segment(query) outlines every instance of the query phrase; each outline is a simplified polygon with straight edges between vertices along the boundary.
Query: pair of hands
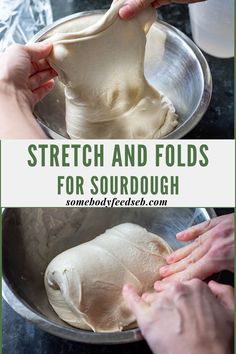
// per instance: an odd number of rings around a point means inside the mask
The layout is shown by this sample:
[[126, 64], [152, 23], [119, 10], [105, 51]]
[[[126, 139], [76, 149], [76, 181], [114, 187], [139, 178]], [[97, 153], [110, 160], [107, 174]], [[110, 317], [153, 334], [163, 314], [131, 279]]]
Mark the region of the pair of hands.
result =
[[[194, 3], [202, 1], [206, 1], [204, 0], [127, 0], [126, 4], [120, 9], [119, 13], [120, 17], [124, 19], [128, 19], [136, 15], [145, 8], [151, 6], [155, 8], [158, 8], [163, 5], [167, 5], [172, 3], [181, 4], [187, 4]], [[113, 0], [116, 1], [118, 0]]]
[[[219, 354], [228, 352], [228, 344], [232, 335], [233, 311], [233, 291], [231, 287], [220, 285], [212, 281], [208, 285], [198, 280], [190, 280], [194, 278], [204, 279], [212, 274], [224, 269], [233, 270], [233, 255], [234, 251], [233, 240], [233, 215], [214, 219], [209, 222], [198, 225], [177, 235], [178, 240], [185, 241], [196, 240], [189, 245], [178, 250], [168, 257], [166, 266], [161, 269], [163, 280], [155, 283], [156, 292], [151, 294], [143, 294], [141, 298], [131, 286], [124, 287], [123, 294], [128, 304], [135, 314], [143, 334], [147, 340], [154, 353], [173, 353], [177, 354], [186, 352], [197, 353], [210, 353]], [[15, 98], [17, 118], [19, 107], [23, 112], [22, 119], [28, 119], [28, 123], [32, 123], [32, 130], [28, 135], [33, 138], [42, 137], [42, 133], [35, 124], [31, 111], [35, 104], [48, 94], [54, 85], [53, 79], [57, 74], [49, 65], [46, 59], [52, 50], [52, 43], [26, 45], [25, 46], [17, 45], [13, 46], [0, 56], [0, 71], [1, 91], [0, 99], [4, 102], [5, 98], [11, 96]], [[151, 5], [157, 7], [171, 2], [182, 3], [188, 3], [197, 1], [178, 0], [174, 1], [166, 0], [153, 1], [147, 0], [130, 0], [120, 11], [120, 16], [125, 19], [132, 17], [142, 9]], [[181, 280], [181, 283], [174, 283]]]
[[227, 354], [231, 353], [231, 342], [233, 335], [233, 326], [234, 316], [233, 312], [234, 298], [233, 291], [230, 286], [221, 285], [213, 281], [207, 284], [198, 279], [194, 279], [187, 282], [173, 284], [166, 290], [160, 293], [155, 292], [148, 294], [144, 294], [140, 297], [134, 288], [129, 285], [124, 286], [123, 291], [123, 295], [128, 305], [135, 315], [142, 333], [154, 354], [181, 354], [185, 353], [198, 354]]
[[[15, 111], [17, 117], [17, 110], [23, 110], [22, 115], [28, 115], [28, 121], [33, 120], [32, 110], [37, 103], [50, 92], [54, 86], [54, 82], [53, 78], [58, 74], [48, 65], [47, 59], [52, 49], [52, 44], [48, 42], [44, 43], [31, 44], [26, 46], [20, 45], [14, 45], [8, 48], [5, 53], [0, 54], [0, 81], [1, 85], [0, 94], [0, 103], [10, 96], [15, 98], [15, 110], [13, 106], [12, 113], [13, 116]], [[150, 6], [157, 7], [167, 4], [174, 3], [190, 3], [202, 0], [131, 0], [127, 0], [127, 2], [120, 10], [119, 14], [121, 18], [128, 19], [134, 16], [143, 9]], [[32, 136], [33, 139], [39, 137], [37, 133]]]
[[[19, 45], [14, 45], [8, 48], [6, 52], [0, 55], [0, 81], [5, 84], [2, 91], [6, 89], [6, 83], [7, 85], [8, 93], [21, 96], [16, 98], [20, 100], [21, 104], [26, 105], [28, 109], [32, 110], [35, 104], [48, 94], [50, 90], [54, 87], [54, 83], [53, 79], [57, 74], [49, 65], [46, 59], [49, 55], [52, 49], [52, 44], [47, 42], [34, 44], [25, 46]], [[134, 16], [143, 9], [150, 6], [157, 7], [172, 3], [191, 3], [204, 0], [128, 0], [126, 4], [121, 8], [119, 14], [121, 18], [128, 19]]]
[[168, 288], [173, 281], [186, 281], [194, 278], [205, 279], [214, 274], [224, 270], [234, 271], [234, 214], [229, 214], [223, 216], [217, 217], [192, 227], [176, 235], [177, 239], [184, 242], [189, 241], [193, 241], [188, 245], [173, 252], [167, 259], [167, 264], [159, 270], [163, 280], [155, 282], [155, 288], [158, 292]]
[[[0, 54], [0, 103], [2, 114], [0, 122], [0, 136], [6, 139], [19, 138], [33, 138], [37, 139], [46, 138], [46, 136], [34, 118], [32, 111], [35, 105], [51, 91], [54, 86], [54, 78], [57, 74], [48, 64], [47, 59], [52, 49], [52, 43], [43, 43], [31, 44], [26, 46], [20, 45], [14, 45], [10, 47], [2, 54]], [[156, 7], [173, 2], [180, 3], [186, 3], [195, 2], [195, 0], [174, 0], [176, 1], [166, 0], [153, 1], [147, 0], [127, 0], [127, 2], [120, 11], [120, 18], [127, 19], [134, 16], [143, 9], [151, 5]]]
[[233, 271], [234, 259], [234, 216], [230, 215], [218, 217], [195, 226], [187, 230], [177, 234], [177, 238], [182, 241], [196, 240], [171, 254], [167, 259], [167, 265], [161, 268], [160, 272], [163, 278], [154, 284], [155, 291], [151, 293], [144, 293], [141, 297], [131, 285], [124, 286], [123, 295], [128, 305], [135, 315], [142, 333], [152, 350], [156, 354], [208, 353], [221, 354], [230, 353], [229, 347], [232, 336], [234, 316], [234, 296], [232, 287], [219, 284], [213, 280], [207, 284], [200, 280], [208, 277], [222, 270], [228, 270]]

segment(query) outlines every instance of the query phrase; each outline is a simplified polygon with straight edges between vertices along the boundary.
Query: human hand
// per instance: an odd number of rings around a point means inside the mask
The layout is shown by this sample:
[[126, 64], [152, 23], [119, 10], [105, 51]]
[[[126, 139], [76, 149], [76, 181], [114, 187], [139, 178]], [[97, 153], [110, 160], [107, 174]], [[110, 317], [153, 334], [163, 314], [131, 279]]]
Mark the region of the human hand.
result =
[[202, 1], [206, 1], [204, 0], [153, 0], [127, 0], [123, 7], [120, 9], [119, 14], [122, 19], [128, 19], [133, 17], [138, 14], [141, 10], [150, 6], [157, 8], [163, 5], [171, 4], [172, 3], [183, 4], [194, 3]]
[[54, 87], [54, 81], [53, 79], [57, 74], [49, 65], [46, 59], [52, 50], [52, 43], [46, 42], [38, 43], [26, 45], [22, 45], [16, 44], [9, 47], [5, 52], [0, 55], [0, 86], [2, 86], [4, 91], [8, 93], [8, 95], [16, 95], [19, 104], [28, 107], [31, 111], [35, 104], [48, 94], [48, 92]]
[[230, 315], [231, 313], [232, 321], [234, 321], [234, 289], [232, 286], [220, 284], [212, 280], [208, 284], [209, 287], [213, 293], [229, 311]]
[[194, 226], [177, 234], [176, 238], [181, 241], [195, 241], [188, 245], [175, 251], [167, 257], [167, 264], [160, 269], [160, 273], [163, 279], [161, 281], [157, 281], [154, 286], [157, 291], [165, 290], [172, 282], [189, 280], [195, 278], [204, 279], [220, 271], [225, 270], [234, 271], [234, 214], [230, 214], [214, 218], [210, 220]]
[[227, 308], [218, 300], [215, 297], [208, 286], [200, 280], [195, 279], [190, 281], [182, 283], [176, 283], [166, 290], [160, 293], [143, 294], [141, 298], [131, 285], [125, 285], [123, 289], [123, 296], [127, 304], [135, 315], [142, 334], [147, 341], [154, 354], [181, 354], [185, 353], [198, 354], [207, 354], [211, 353], [218, 354], [225, 354], [230, 352], [230, 348], [233, 331], [233, 319]]

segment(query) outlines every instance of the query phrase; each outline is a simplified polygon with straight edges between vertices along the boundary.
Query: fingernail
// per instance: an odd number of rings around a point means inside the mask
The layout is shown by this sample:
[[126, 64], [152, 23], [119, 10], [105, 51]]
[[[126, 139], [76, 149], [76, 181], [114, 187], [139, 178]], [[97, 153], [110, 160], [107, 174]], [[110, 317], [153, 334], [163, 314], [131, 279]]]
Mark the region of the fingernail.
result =
[[167, 259], [166, 258], [167, 262], [171, 262], [174, 261], [175, 257], [174, 254], [172, 254], [166, 257], [168, 258]]
[[129, 289], [127, 289], [128, 287], [126, 283], [124, 286], [123, 284], [123, 290], [122, 288], [123, 292], [125, 292]]
[[147, 293], [143, 293], [141, 297], [143, 298], [144, 301], [146, 299], [148, 294]]
[[133, 8], [128, 4], [124, 5], [119, 11], [119, 15], [123, 18], [130, 18], [134, 16], [135, 14], [135, 12]]
[[166, 273], [168, 269], [168, 266], [165, 266], [161, 267], [159, 271], [161, 273], [159, 274], [163, 274], [162, 275]]
[[182, 232], [180, 232], [176, 234], [176, 238], [179, 239], [181, 239], [184, 235], [186, 233]]
[[161, 282], [160, 281], [156, 281], [154, 284], [154, 289], [157, 290], [161, 290]]
[[123, 288], [123, 292], [125, 292], [125, 293], [129, 292], [132, 287], [130, 284], [124, 284]]
[[216, 281], [212, 280], [211, 279], [208, 283], [208, 285], [211, 284], [218, 284]]
[[42, 47], [49, 47], [47, 46], [52, 45], [52, 43], [48, 41], [44, 41], [37, 43]]
[[46, 84], [46, 89], [48, 89], [48, 90], [52, 88], [54, 85], [54, 81], [51, 81]]

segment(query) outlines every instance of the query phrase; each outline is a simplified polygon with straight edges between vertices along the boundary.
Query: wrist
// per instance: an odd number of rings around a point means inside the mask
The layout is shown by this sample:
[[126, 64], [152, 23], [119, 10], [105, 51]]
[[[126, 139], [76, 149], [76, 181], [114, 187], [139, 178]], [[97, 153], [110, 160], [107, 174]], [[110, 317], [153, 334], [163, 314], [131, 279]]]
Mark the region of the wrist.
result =
[[39, 139], [46, 138], [46, 136], [33, 115], [30, 105], [27, 101], [27, 97], [25, 97], [23, 92], [19, 90], [13, 85], [8, 83], [1, 79], [0, 80], [0, 107], [1, 111], [0, 120], [0, 125], [1, 139], [16, 139], [21, 138], [25, 139], [32, 138]]
[[6, 96], [11, 97], [15, 96], [16, 92], [16, 90], [15, 85], [5, 78], [0, 78], [0, 95], [2, 96]]
[[11, 105], [11, 107], [14, 107], [26, 117], [32, 115], [32, 111], [28, 100], [23, 91], [19, 89], [16, 88], [14, 84], [7, 81], [8, 80], [0, 79], [0, 100], [1, 108], [8, 107]]
[[163, 351], [167, 354], [183, 354], [183, 352], [194, 354], [200, 354], [198, 353], [205, 354], [228, 354], [228, 350], [222, 346], [222, 343], [215, 343], [214, 345], [206, 344], [208, 345], [201, 344], [197, 345], [193, 345], [193, 343], [192, 343], [189, 345], [189, 342], [188, 345], [183, 349], [183, 345], [181, 344], [180, 348], [176, 347], [174, 349], [172, 348], [169, 350]]
[[228, 352], [220, 345], [216, 345], [218, 344], [210, 346], [206, 346], [199, 348], [195, 348], [192, 352], [191, 350], [191, 354], [200, 354], [198, 353], [205, 354], [227, 354]]

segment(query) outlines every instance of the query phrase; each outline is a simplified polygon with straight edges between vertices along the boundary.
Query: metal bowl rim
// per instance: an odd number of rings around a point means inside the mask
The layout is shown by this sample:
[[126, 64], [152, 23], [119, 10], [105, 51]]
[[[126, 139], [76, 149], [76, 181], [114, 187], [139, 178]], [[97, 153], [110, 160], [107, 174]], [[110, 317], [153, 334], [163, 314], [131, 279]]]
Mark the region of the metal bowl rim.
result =
[[[163, 139], [179, 139], [183, 137], [193, 129], [200, 121], [203, 117], [209, 105], [211, 99], [212, 91], [212, 78], [209, 66], [202, 52], [190, 38], [181, 31], [175, 27], [161, 20], [157, 19], [155, 23], [161, 24], [164, 27], [166, 27], [175, 33], [185, 42], [195, 55], [201, 67], [203, 78], [203, 90], [197, 107], [185, 122], [184, 122], [178, 127], [173, 131], [162, 138]], [[36, 34], [32, 38], [28, 43], [32, 43], [36, 42], [46, 33], [59, 25], [71, 20], [81, 17], [92, 15], [101, 14], [105, 13], [106, 10], [91, 10], [77, 13], [64, 17], [45, 27]], [[44, 129], [49, 132], [52, 137], [56, 139], [67, 139], [67, 138], [51, 129], [46, 124], [41, 121], [40, 123]], [[40, 117], [36, 114], [34, 115], [40, 119]]]
[[[12, 309], [24, 318], [28, 320], [47, 332], [60, 337], [71, 340], [85, 343], [96, 344], [114, 344], [129, 343], [138, 341], [143, 339], [139, 328], [124, 331], [120, 332], [100, 333], [93, 332], [72, 328], [63, 328], [42, 314], [36, 311], [24, 300], [18, 295], [12, 287], [10, 283], [5, 275], [3, 269], [2, 284], [2, 293], [4, 299]], [[216, 214], [213, 208], [199, 208], [210, 218], [215, 217]], [[2, 215], [2, 220], [4, 216], [9, 208], [4, 208]]]

